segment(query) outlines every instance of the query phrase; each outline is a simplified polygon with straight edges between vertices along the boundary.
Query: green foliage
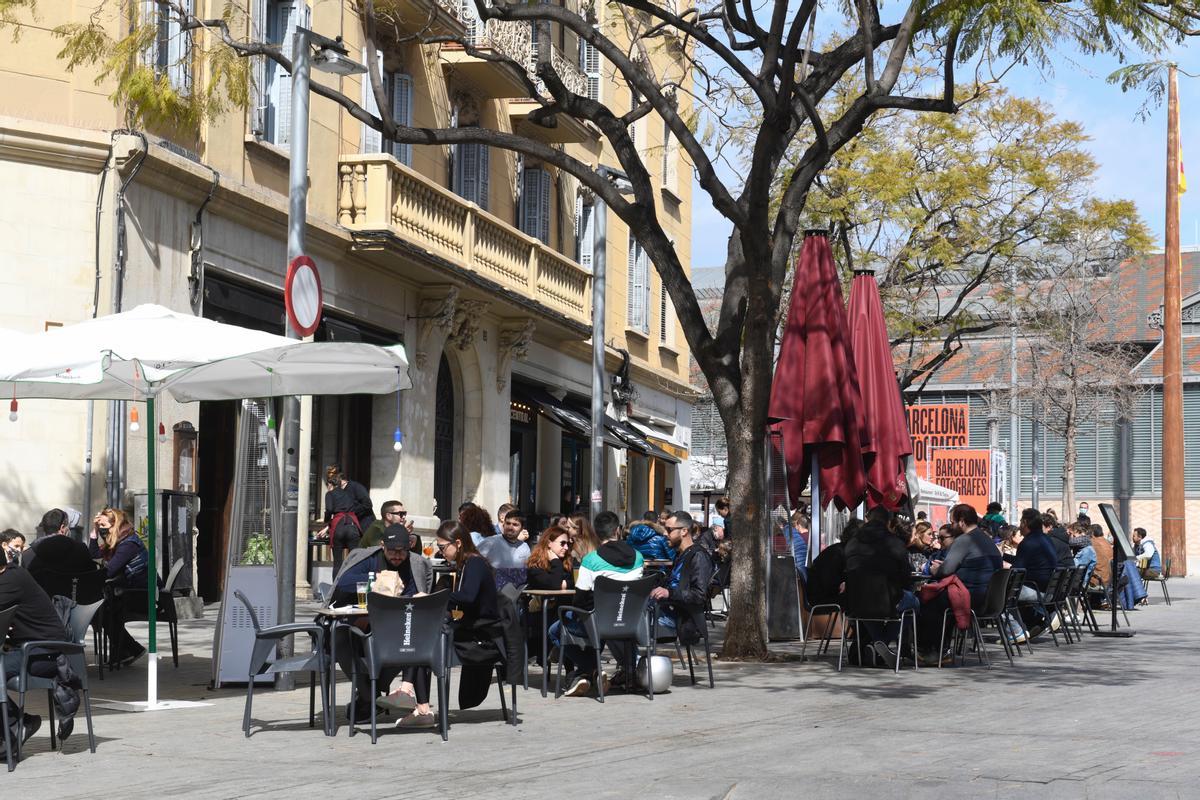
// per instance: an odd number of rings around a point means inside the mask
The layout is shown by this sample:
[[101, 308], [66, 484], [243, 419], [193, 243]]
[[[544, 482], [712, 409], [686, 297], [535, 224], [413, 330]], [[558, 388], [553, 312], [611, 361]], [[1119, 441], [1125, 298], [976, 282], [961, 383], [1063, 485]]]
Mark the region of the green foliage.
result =
[[274, 553], [270, 536], [254, 533], [248, 539], [242, 555], [241, 564], [247, 566], [261, 566], [274, 564]]
[[22, 19], [27, 18], [36, 19], [36, 0], [0, 0], [0, 28], [10, 27], [12, 31], [12, 39], [14, 43], [19, 41], [22, 31]]

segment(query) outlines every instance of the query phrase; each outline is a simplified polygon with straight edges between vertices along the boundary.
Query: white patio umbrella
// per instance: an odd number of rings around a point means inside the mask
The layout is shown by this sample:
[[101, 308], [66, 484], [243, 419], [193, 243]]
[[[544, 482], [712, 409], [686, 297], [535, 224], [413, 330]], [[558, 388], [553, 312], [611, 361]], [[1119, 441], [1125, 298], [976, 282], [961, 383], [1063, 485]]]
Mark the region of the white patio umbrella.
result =
[[[155, 399], [164, 392], [180, 402], [235, 399], [287, 395], [383, 394], [411, 388], [407, 361], [402, 345], [386, 347], [352, 342], [322, 343], [304, 342], [192, 316], [155, 305], [141, 305], [129, 311], [31, 335], [0, 331], [0, 390], [15, 398], [118, 400], [146, 401], [149, 537], [149, 562], [156, 565], [155, 460], [156, 426], [154, 413]], [[157, 706], [156, 568], [148, 574], [149, 660], [147, 707]]]

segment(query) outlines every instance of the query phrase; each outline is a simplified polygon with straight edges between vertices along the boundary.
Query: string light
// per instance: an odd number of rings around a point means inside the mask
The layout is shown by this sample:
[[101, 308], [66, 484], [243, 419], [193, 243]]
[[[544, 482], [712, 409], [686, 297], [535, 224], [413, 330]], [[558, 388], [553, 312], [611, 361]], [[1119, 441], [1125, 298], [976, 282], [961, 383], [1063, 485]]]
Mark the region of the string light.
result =
[[163, 422], [159, 422], [158, 427], [158, 439], [159, 443], [165, 443], [167, 438], [165, 426]]
[[399, 427], [397, 427], [394, 432], [393, 450], [397, 453], [401, 453], [403, 446], [403, 435]]
[[18, 402], [15, 396], [15, 387], [14, 390], [14, 396], [10, 403], [10, 407], [9, 420], [15, 423], [18, 419]]
[[130, 411], [130, 419], [129, 430], [132, 432], [137, 432], [140, 430], [139, 415], [137, 407], [133, 406]]

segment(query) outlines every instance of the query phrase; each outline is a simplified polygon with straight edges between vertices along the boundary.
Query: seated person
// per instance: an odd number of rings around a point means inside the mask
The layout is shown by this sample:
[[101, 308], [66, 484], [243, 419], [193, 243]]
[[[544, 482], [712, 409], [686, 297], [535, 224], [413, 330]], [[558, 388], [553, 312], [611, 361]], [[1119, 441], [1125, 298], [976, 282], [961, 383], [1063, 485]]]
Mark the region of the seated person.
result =
[[1070, 544], [1070, 537], [1066, 528], [1058, 524], [1057, 520], [1052, 514], [1042, 513], [1042, 528], [1050, 538], [1055, 550], [1057, 559], [1055, 564], [1059, 567], [1075, 567], [1075, 556]]
[[[845, 546], [846, 602], [852, 606], [847, 609], [847, 614], [881, 618], [894, 617], [906, 611], [918, 609], [920, 603], [910, 589], [912, 581], [911, 568], [904, 542], [889, 529], [891, 513], [880, 505], [868, 511], [866, 522]], [[894, 623], [885, 628], [881, 623], [867, 622], [863, 626], [877, 655], [886, 663], [894, 663], [896, 636], [900, 626]]]
[[[561, 527], [554, 527], [543, 531], [534, 547], [527, 563], [527, 589], [565, 591], [574, 587], [570, 552], [570, 536], [568, 531]], [[535, 652], [540, 663], [542, 635], [546, 634], [548, 642], [556, 648], [561, 646], [560, 628], [556, 625], [558, 600], [552, 597], [534, 597], [529, 611], [536, 611], [545, 605], [548, 628], [544, 631], [540, 627], [541, 613], [530, 613], [528, 629], [531, 652]], [[574, 679], [579, 664], [567, 655], [560, 655], [569, 676]]]
[[502, 523], [500, 535], [490, 535], [483, 538], [477, 545], [478, 551], [489, 563], [493, 569], [524, 569], [530, 557], [530, 546], [520, 538], [524, 527], [524, 521], [520, 511], [510, 509]]
[[659, 635], [664, 637], [677, 635], [681, 643], [688, 644], [701, 640], [705, 624], [704, 616], [713, 569], [712, 559], [704, 548], [694, 546], [694, 521], [688, 512], [676, 511], [668, 518], [666, 530], [671, 548], [677, 552], [665, 586], [652, 590], [651, 599], [666, 602], [660, 606], [658, 621]]
[[[0, 550], [0, 609], [17, 607], [0, 656], [5, 673], [11, 679], [19, 674], [21, 663], [21, 644], [32, 641], [68, 641], [68, 633], [50, 598], [29, 574], [27, 570], [16, 568], [9, 562], [6, 551]], [[31, 660], [30, 672], [39, 677], [55, 679], [57, 684], [53, 694], [59, 724], [58, 737], [64, 740], [72, 731], [74, 714], [78, 707], [77, 685], [73, 683], [61, 684], [58, 665], [54, 660]], [[18, 707], [5, 693], [3, 701], [8, 703], [8, 713], [13, 742], [17, 740]], [[29, 739], [40, 726], [42, 717], [26, 713], [24, 717], [24, 741]], [[0, 737], [0, 754], [4, 749], [3, 741]]]
[[1133, 533], [1133, 540], [1137, 561], [1145, 565], [1142, 570], [1142, 578], [1149, 580], [1158, 580], [1162, 575], [1162, 560], [1156, 545], [1148, 536], [1146, 529], [1137, 526]]
[[645, 559], [669, 561], [674, 559], [676, 554], [671, 547], [667, 534], [657, 523], [644, 520], [630, 527], [627, 539], [628, 543], [636, 550], [642, 554]]
[[[402, 596], [417, 596], [427, 594], [432, 587], [432, 566], [423, 555], [411, 552], [411, 534], [403, 524], [394, 523], [385, 530], [381, 546], [353, 551], [344, 564], [333, 591], [332, 604], [349, 603], [357, 599], [357, 584], [367, 582], [371, 572], [377, 576], [386, 571], [397, 572], [400, 582]], [[412, 703], [421, 719], [411, 720], [412, 714], [396, 723], [401, 727], [427, 727], [433, 724], [429, 703], [431, 675], [427, 668], [406, 668], [400, 689], [389, 698], [397, 705]], [[347, 675], [352, 674], [351, 649], [356, 642], [344, 626], [335, 628], [338, 663]], [[356, 689], [359, 700], [353, 712], [356, 720], [369, 718], [371, 698], [366, 697], [369, 690], [369, 679], [361, 674]], [[398, 673], [396, 669], [386, 669], [380, 674], [377, 686], [385, 694]], [[359, 618], [356, 623], [365, 630], [368, 623], [366, 618]]]
[[108, 610], [110, 649], [110, 666], [128, 666], [142, 657], [147, 650], [129, 634], [125, 626], [126, 611], [138, 614], [147, 603], [148, 577], [150, 568], [147, 550], [123, 512], [115, 509], [106, 509], [95, 517], [92, 535], [89, 541], [89, 551], [92, 557], [103, 559], [109, 584], [113, 588], [106, 603]]
[[932, 525], [928, 521], [921, 520], [914, 525], [911, 537], [908, 542], [907, 551], [911, 571], [915, 573], [928, 574], [930, 558], [934, 551], [932, 547], [933, 533]]
[[[381, 519], [374, 520], [364, 531], [358, 544], [358, 548], [368, 548], [380, 546], [387, 527], [394, 524], [404, 525], [411, 534], [415, 524], [410, 520], [402, 502], [395, 500], [385, 501], [381, 507]], [[413, 552], [420, 552], [419, 539]]]
[[863, 521], [851, 518], [847, 523], [839, 535], [839, 541], [831, 544], [820, 552], [809, 567], [805, 591], [808, 607], [824, 604], [840, 604], [845, 578], [845, 545], [855, 536]]
[[[1049, 581], [1058, 564], [1058, 551], [1051, 537], [1043, 531], [1042, 513], [1032, 508], [1023, 510], [1020, 522], [1021, 539], [1011, 566], [1026, 570], [1026, 574], [1017, 601], [1027, 604], [1040, 602], [1048, 588]], [[1040, 613], [1034, 608], [1022, 609], [1023, 625], [1033, 624]], [[1010, 629], [1018, 639], [1025, 632], [1010, 619]]]
[[790, 525], [786, 528], [784, 533], [786, 542], [790, 545], [797, 572], [806, 578], [808, 565], [807, 561], [810, 533], [810, 517], [798, 510], [792, 513]]
[[[983, 530], [976, 510], [970, 504], [960, 503], [952, 508], [950, 513], [951, 525], [957, 533], [952, 542], [943, 540], [943, 559], [931, 561], [930, 574], [935, 581], [951, 575], [957, 576], [970, 594], [973, 607], [979, 607], [986, 597], [987, 589], [993, 574], [1002, 567], [1001, 555], [990, 534]], [[921, 660], [926, 665], [935, 666], [941, 663], [943, 654], [936, 651], [940, 645], [945, 611], [950, 607], [948, 592], [942, 592], [923, 605], [918, 620], [918, 642], [922, 649]]]
[[0, 532], [0, 545], [6, 552], [9, 566], [22, 566], [22, 556], [26, 549], [26, 540], [25, 535], [14, 529], [10, 528]]
[[[70, 575], [86, 574], [96, 570], [96, 564], [86, 545], [72, 538], [66, 512], [56, 508], [45, 513], [39, 527], [45, 532], [21, 558], [21, 564], [36, 578], [39, 572], [50, 571]], [[96, 523], [105, 512], [101, 512], [93, 521], [92, 538], [97, 536]]]

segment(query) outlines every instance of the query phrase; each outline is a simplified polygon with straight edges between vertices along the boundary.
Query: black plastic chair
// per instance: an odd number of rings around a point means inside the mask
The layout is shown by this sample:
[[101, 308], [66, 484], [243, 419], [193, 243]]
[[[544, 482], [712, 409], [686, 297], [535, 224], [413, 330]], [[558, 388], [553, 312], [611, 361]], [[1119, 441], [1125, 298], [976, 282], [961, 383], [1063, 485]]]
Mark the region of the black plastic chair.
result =
[[916, 612], [911, 609], [899, 613], [880, 605], [881, 599], [889, 596], [888, 580], [882, 575], [851, 572], [846, 573], [842, 631], [837, 671], [841, 671], [847, 644], [848, 625], [853, 624], [859, 664], [863, 663], [860, 623], [869, 622], [887, 625], [899, 622], [899, 632], [893, 669], [899, 673], [904, 643], [904, 623], [909, 621], [912, 640], [914, 669], [919, 669], [916, 642]]
[[[17, 741], [9, 745], [15, 745], [18, 763], [21, 757], [21, 742], [24, 738], [24, 714], [26, 693], [31, 690], [46, 689], [48, 705], [48, 718], [51, 740], [51, 751], [61, 746], [56, 737], [54, 692], [55, 679], [35, 676], [29, 671], [32, 661], [64, 656], [81, 683], [82, 706], [84, 711], [90, 752], [94, 754], [96, 749], [90, 701], [90, 692], [87, 675], [85, 649], [81, 642], [42, 640], [22, 643], [20, 666], [17, 676], [6, 676], [6, 687], [19, 693], [17, 703], [21, 717], [18, 721]], [[68, 634], [82, 637], [100, 604], [93, 604], [88, 606], [75, 606], [68, 624]]]
[[[328, 673], [325, 644], [326, 629], [318, 623], [291, 623], [262, 628], [256, 610], [241, 590], [235, 590], [234, 595], [245, 607], [255, 632], [255, 640], [248, 666], [247, 694], [242, 727], [246, 737], [250, 736], [252, 702], [256, 676], [294, 672], [309, 672], [310, 703], [309, 726], [315, 727], [315, 702], [316, 684], [320, 682], [324, 730], [327, 735], [332, 735], [333, 716], [331, 712], [327, 684]], [[272, 658], [280, 641], [290, 636], [302, 634], [309, 636], [312, 642], [312, 651], [286, 657]]]
[[[5, 747], [7, 766], [8, 771], [12, 772], [15, 768], [12, 738], [12, 734], [8, 712], [7, 691], [4, 698], [0, 698], [0, 723], [3, 727], [3, 739]], [[17, 610], [17, 605], [0, 610], [0, 643], [6, 638]], [[8, 679], [3, 666], [4, 661], [0, 660], [0, 686], [7, 686]]]
[[[1026, 574], [1026, 570], [1022, 568], [1013, 568], [1008, 570], [1010, 579], [1008, 584], [1005, 608], [1005, 615], [1020, 620], [1018, 605], [1018, 600], [1021, 588], [1024, 584]], [[1014, 638], [1012, 642], [1018, 655], [1023, 655], [1021, 648], [1021, 642]], [[1024, 645], [1031, 655], [1033, 650], [1030, 637], [1026, 635]], [[1000, 632], [1002, 636], [1009, 636], [1008, 630], [1006, 626]]]
[[[648, 615], [651, 591], [660, 584], [661, 576], [653, 575], [633, 581], [620, 581], [602, 576], [596, 579], [593, 591], [594, 606], [591, 612], [574, 606], [560, 606], [558, 610], [563, 644], [572, 644], [591, 649], [595, 652], [597, 674], [601, 673], [601, 652], [606, 642], [628, 642], [627, 659], [624, 665], [627, 684], [633, 682], [639, 647], [645, 656], [652, 655], [653, 643]], [[586, 635], [579, 637], [569, 631], [565, 619], [567, 612], [572, 612], [583, 625]], [[562, 658], [557, 666], [556, 698], [562, 695]], [[603, 680], [598, 685], [599, 702], [604, 703]], [[653, 700], [653, 685], [646, 686], [648, 699]]]
[[[662, 643], [673, 644], [681, 663], [684, 664], [684, 655], [686, 651], [686, 662], [689, 672], [690, 679], [693, 686], [697, 683], [694, 671], [693, 646], [703, 642], [710, 688], [715, 688], [711, 659], [711, 651], [707, 625], [702, 624], [698, 626], [701, 639], [695, 642], [684, 643], [680, 633], [680, 628], [678, 623], [672, 636], [659, 636], [658, 631], [658, 609], [665, 605], [669, 607], [674, 604], [665, 603], [657, 606], [652, 605], [650, 611], [652, 622], [652, 638], [655, 645]], [[674, 613], [677, 620], [682, 619], [682, 615], [690, 613], [687, 610], [675, 607]]]
[[[983, 605], [977, 610], [971, 609], [971, 623], [969, 629], [973, 639], [973, 644], [980, 662], [991, 668], [990, 658], [987, 653], [980, 626], [981, 622], [990, 623], [995, 626], [1010, 666], [1014, 666], [1014, 661], [1004, 618], [1009, 585], [1013, 580], [1012, 570], [999, 569], [995, 571], [989, 582]], [[967, 631], [955, 628], [952, 641], [952, 647], [961, 664], [965, 656], [964, 651]], [[942, 635], [939, 652], [945, 652], [945, 631], [953, 609], [947, 609], [943, 615]]]
[[[175, 560], [164, 584], [156, 593], [156, 621], [167, 623], [170, 637], [173, 665], [178, 668], [178, 639], [177, 632], [178, 618], [174, 600], [174, 587], [184, 566], [183, 558]], [[124, 600], [120, 605], [122, 614], [122, 623], [132, 621], [148, 621], [146, 595], [146, 591], [140, 588], [136, 589], [125, 588], [121, 590]], [[114, 660], [119, 662], [122, 654], [118, 652]]]
[[[1031, 601], [1022, 601], [1018, 596], [1016, 605], [1018, 609], [1025, 608], [1032, 608], [1040, 612], [1047, 626], [1038, 633], [1050, 632], [1055, 647], [1059, 647], [1058, 637], [1053, 625], [1053, 616], [1057, 609], [1056, 603], [1061, 597], [1064, 582], [1070, 580], [1069, 567], [1058, 567], [1053, 570], [1048, 580], [1044, 591], [1033, 587], [1036, 594], [1036, 599]], [[1029, 631], [1029, 638], [1033, 638], [1032, 631]]]
[[[370, 679], [370, 698], [377, 697], [377, 683], [384, 667], [428, 667], [437, 681], [439, 729], [444, 742], [448, 739], [447, 645], [445, 631], [445, 622], [450, 592], [444, 590], [423, 597], [392, 597], [372, 592], [368, 597], [369, 634], [352, 625], [350, 633], [364, 639], [364, 655], [352, 657], [352, 693], [350, 707], [350, 735], [354, 734], [355, 724], [354, 709], [357, 702], [358, 668], [364, 666]], [[370, 717], [371, 742], [377, 742], [377, 707], [372, 701]]]

